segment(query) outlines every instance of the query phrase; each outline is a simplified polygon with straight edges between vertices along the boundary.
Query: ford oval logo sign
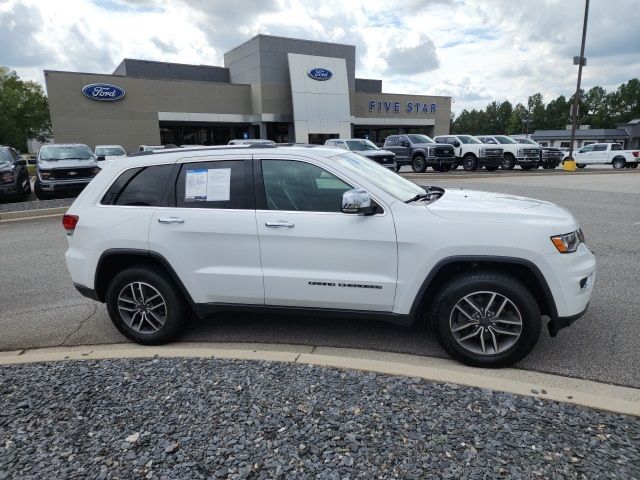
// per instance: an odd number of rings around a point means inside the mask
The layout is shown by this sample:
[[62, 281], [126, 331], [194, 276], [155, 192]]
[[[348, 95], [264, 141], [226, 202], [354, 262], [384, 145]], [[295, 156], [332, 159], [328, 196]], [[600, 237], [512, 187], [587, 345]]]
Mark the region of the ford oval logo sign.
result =
[[308, 70], [307, 74], [312, 79], [320, 81], [324, 81], [328, 80], [332, 78], [332, 72], [326, 69], [322, 68], [315, 68]]
[[93, 84], [85, 85], [82, 89], [82, 93], [89, 99], [101, 101], [114, 101], [119, 100], [125, 96], [125, 90], [115, 85], [103, 83]]

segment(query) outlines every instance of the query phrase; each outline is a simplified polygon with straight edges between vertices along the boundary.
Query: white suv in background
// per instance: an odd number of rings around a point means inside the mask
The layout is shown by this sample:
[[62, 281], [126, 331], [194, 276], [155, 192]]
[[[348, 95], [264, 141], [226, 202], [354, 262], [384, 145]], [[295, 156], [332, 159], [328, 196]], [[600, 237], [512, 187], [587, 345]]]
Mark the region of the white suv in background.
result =
[[62, 218], [69, 245], [65, 258], [72, 280], [81, 294], [106, 304], [113, 323], [127, 337], [142, 344], [158, 344], [174, 340], [192, 312], [201, 317], [228, 310], [247, 310], [341, 315], [347, 318], [367, 318], [409, 326], [425, 319], [431, 321], [445, 350], [467, 364], [491, 367], [509, 365], [523, 358], [535, 345], [540, 335], [543, 315], [549, 317], [548, 329], [552, 336], [582, 315], [588, 305], [595, 276], [595, 257], [587, 247], [577, 221], [569, 212], [546, 201], [470, 190], [421, 187], [355, 153], [332, 148], [284, 147], [263, 145], [170, 150], [134, 154], [125, 162], [110, 162], [85, 189]]
[[451, 144], [454, 148], [456, 158], [456, 162], [453, 167], [454, 170], [461, 164], [466, 171], [474, 171], [479, 168], [485, 167], [489, 171], [496, 171], [503, 163], [503, 149], [494, 145], [483, 144], [479, 139], [469, 135], [441, 135], [433, 138], [438, 143]]
[[484, 143], [496, 146], [500, 146], [504, 152], [504, 160], [501, 168], [511, 170], [518, 164], [523, 170], [537, 169], [539, 165], [541, 154], [541, 148], [533, 145], [524, 145], [520, 144], [513, 139], [505, 135], [479, 135], [475, 136]]

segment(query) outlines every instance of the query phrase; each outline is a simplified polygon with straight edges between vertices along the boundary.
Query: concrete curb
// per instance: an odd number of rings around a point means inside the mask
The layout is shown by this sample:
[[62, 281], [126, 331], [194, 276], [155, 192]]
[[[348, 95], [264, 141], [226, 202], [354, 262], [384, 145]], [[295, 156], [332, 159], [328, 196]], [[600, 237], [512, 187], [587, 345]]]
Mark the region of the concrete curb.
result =
[[34, 219], [44, 218], [63, 215], [70, 207], [66, 206], [64, 207], [59, 207], [40, 209], [27, 210], [21, 211], [0, 213], [0, 222], [17, 220]]
[[195, 343], [176, 343], [158, 347], [149, 347], [133, 344], [122, 344], [48, 348], [0, 352], [0, 365], [4, 365], [71, 360], [90, 360], [124, 358], [176, 357], [217, 358], [275, 361], [349, 369], [401, 376], [416, 377], [439, 383], [450, 383], [534, 397], [635, 416], [640, 416], [640, 389], [608, 385], [590, 381], [515, 369], [490, 370], [467, 367], [451, 360], [374, 351], [340, 348], [279, 344]]

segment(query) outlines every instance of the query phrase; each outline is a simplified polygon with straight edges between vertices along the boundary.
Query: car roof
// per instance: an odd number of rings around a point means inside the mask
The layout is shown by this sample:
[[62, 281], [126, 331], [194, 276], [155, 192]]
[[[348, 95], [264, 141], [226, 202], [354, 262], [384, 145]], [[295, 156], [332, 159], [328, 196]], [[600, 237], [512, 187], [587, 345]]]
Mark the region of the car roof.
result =
[[60, 147], [79, 146], [83, 146], [88, 147], [88, 145], [79, 143], [52, 143], [50, 144], [45, 144], [41, 146], [41, 148], [46, 147]]
[[120, 145], [96, 145], [95, 149], [100, 148], [116, 148], [114, 147], [120, 148], [124, 148]]
[[[267, 151], [275, 153], [289, 153], [307, 154], [311, 148], [314, 154], [323, 157], [329, 157], [337, 155], [337, 150], [319, 145], [302, 144], [288, 145], [256, 144], [244, 144], [242, 145], [230, 145], [208, 146], [189, 148], [174, 148], [155, 151], [137, 152], [130, 154], [129, 157], [143, 157], [146, 159], [163, 160], [174, 161], [178, 159], [183, 158], [188, 154], [201, 153], [225, 151], [236, 153], [239, 151], [249, 154], [263, 153]], [[155, 162], [149, 161], [149, 165]]]

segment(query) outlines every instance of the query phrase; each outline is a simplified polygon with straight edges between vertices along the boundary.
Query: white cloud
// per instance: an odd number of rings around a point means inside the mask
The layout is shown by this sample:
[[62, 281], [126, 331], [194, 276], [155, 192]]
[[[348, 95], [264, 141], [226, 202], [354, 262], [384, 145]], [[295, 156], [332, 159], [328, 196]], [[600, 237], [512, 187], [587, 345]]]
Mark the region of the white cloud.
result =
[[[578, 54], [584, 4], [583, 0], [534, 0], [523, 2], [496, 0], [410, 0], [404, 3], [385, 0], [325, 0], [313, 3], [309, 0], [69, 0], [60, 3], [46, 0], [3, 0], [0, 6], [0, 64], [16, 69], [21, 76], [43, 82], [42, 69], [109, 72], [125, 57], [199, 64], [223, 65], [223, 52], [259, 33], [355, 44], [357, 57], [356, 76], [383, 79], [383, 90], [389, 92], [448, 95], [454, 98], [453, 110], [459, 113], [464, 108], [481, 108], [494, 99], [525, 103], [528, 95], [541, 91], [547, 101], [561, 94], [569, 96], [575, 87], [576, 69], [570, 59]], [[634, 20], [637, 9], [637, 0], [610, 0], [606, 2], [592, 2], [587, 43], [588, 66], [584, 72], [584, 88], [599, 85], [611, 90], [622, 82], [637, 76], [640, 69], [640, 29]]]

